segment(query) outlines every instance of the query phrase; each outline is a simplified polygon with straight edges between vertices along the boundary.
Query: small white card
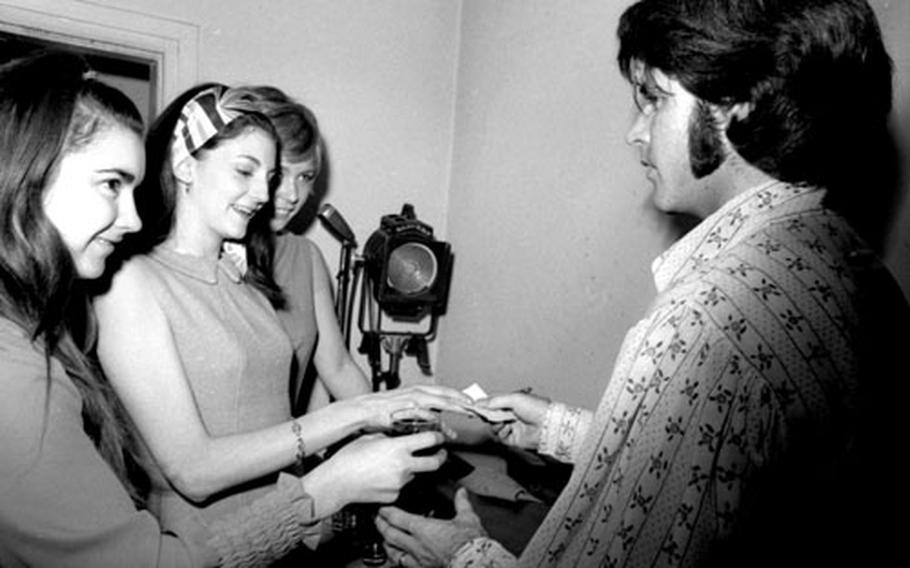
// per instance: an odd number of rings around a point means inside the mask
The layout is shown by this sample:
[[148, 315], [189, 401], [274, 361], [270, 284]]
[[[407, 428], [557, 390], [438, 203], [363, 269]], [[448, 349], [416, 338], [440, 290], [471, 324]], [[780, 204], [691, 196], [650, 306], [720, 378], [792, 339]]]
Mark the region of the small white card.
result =
[[475, 382], [461, 391], [475, 401], [485, 398], [487, 398], [487, 394], [481, 386]]
[[[475, 406], [471, 406], [466, 408], [484, 420], [491, 423], [498, 423], [515, 421], [517, 418], [513, 412], [508, 410], [493, 409]], [[487, 398], [487, 394], [481, 386], [475, 382], [461, 391], [475, 401]]]

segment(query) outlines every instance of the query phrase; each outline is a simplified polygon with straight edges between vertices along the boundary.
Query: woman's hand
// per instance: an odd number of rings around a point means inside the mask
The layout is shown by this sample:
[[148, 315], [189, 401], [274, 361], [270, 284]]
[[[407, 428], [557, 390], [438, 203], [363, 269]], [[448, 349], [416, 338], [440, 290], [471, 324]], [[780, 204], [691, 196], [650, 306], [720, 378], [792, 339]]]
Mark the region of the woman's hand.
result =
[[544, 421], [550, 400], [536, 395], [521, 393], [509, 393], [511, 394], [497, 395], [476, 402], [477, 407], [510, 411], [515, 415], [516, 420], [502, 423], [494, 426], [494, 432], [501, 441], [507, 444], [526, 449], [537, 449], [540, 441], [540, 431]]
[[303, 478], [304, 490], [314, 498], [317, 516], [322, 517], [330, 515], [350, 503], [391, 503], [397, 499], [400, 489], [413, 478], [416, 473], [436, 470], [444, 463], [447, 453], [443, 450], [427, 456], [414, 456], [414, 452], [440, 445], [444, 442], [444, 436], [438, 432], [422, 432], [422, 433], [392, 438], [379, 434], [364, 435], [347, 444]]
[[465, 408], [473, 405], [473, 401], [464, 393], [448, 387], [432, 385], [421, 385], [361, 395], [334, 404], [348, 405], [361, 414], [365, 430], [384, 430], [391, 426], [391, 415], [397, 410], [412, 409], [414, 416], [431, 416], [433, 410], [447, 410], [463, 414], [470, 414]]

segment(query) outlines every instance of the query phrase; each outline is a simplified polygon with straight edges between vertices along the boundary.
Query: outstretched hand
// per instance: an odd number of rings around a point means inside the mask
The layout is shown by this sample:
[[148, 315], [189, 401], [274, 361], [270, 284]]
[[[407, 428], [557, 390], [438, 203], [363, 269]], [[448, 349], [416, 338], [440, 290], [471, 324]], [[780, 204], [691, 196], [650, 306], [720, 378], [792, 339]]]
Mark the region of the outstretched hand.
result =
[[494, 431], [499, 440], [510, 445], [526, 449], [536, 449], [539, 445], [541, 428], [546, 418], [549, 400], [540, 396], [524, 393], [512, 393], [508, 394], [497, 395], [478, 401], [477, 406], [491, 409], [511, 411], [517, 420], [504, 422], [494, 426]]
[[466, 408], [472, 404], [471, 398], [459, 391], [448, 387], [433, 385], [419, 385], [362, 395], [336, 403], [349, 405], [355, 407], [364, 420], [364, 427], [369, 430], [385, 430], [391, 426], [391, 415], [398, 410], [412, 410], [415, 417], [425, 413], [428, 417], [436, 410], [446, 410], [468, 415]]
[[459, 488], [454, 496], [455, 517], [450, 520], [434, 519], [412, 514], [395, 507], [382, 507], [376, 518], [376, 527], [385, 540], [385, 548], [391, 561], [407, 568], [419, 568], [446, 567], [458, 549], [475, 538], [486, 536], [487, 534], [471, 505], [465, 488]]

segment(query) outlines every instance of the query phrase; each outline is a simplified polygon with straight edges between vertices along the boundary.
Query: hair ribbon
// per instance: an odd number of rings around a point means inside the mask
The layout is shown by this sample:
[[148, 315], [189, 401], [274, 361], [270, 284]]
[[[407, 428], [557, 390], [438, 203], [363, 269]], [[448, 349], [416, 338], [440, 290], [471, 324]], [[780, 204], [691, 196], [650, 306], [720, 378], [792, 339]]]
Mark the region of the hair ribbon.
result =
[[176, 165], [185, 159], [192, 156], [210, 140], [220, 133], [229, 124], [238, 117], [244, 114], [261, 112], [255, 105], [255, 98], [248, 89], [234, 88], [218, 85], [199, 92], [189, 101], [183, 107], [174, 132], [171, 149], [172, 164]]

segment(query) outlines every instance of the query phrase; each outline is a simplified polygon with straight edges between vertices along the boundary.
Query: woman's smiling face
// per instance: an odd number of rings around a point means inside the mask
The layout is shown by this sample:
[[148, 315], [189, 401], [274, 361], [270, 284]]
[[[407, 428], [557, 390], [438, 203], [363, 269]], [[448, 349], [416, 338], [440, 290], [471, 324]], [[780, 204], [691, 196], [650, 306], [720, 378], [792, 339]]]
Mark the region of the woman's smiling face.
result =
[[[189, 189], [181, 198], [185, 215], [180, 218], [185, 222], [191, 219], [201, 234], [218, 241], [226, 239], [240, 240], [245, 236], [249, 221], [269, 199], [271, 181], [275, 174], [276, 156], [276, 145], [274, 139], [260, 128], [249, 126], [237, 136], [220, 142], [215, 148], [201, 151], [197, 157], [188, 159], [186, 179], [189, 183]], [[184, 169], [182, 165], [178, 165], [178, 170]]]
[[43, 198], [44, 211], [50, 221], [54, 225], [71, 254], [79, 276], [86, 279], [97, 278], [103, 274], [107, 258], [125, 235], [139, 230], [142, 224], [135, 210], [134, 190], [144, 176], [145, 158], [143, 142], [137, 133], [121, 125], [103, 125], [89, 143], [63, 155], [53, 179], [45, 190]]
[[300, 210], [313, 189], [314, 182], [318, 176], [318, 160], [314, 157], [310, 159], [298, 162], [292, 162], [282, 159], [282, 173], [281, 182], [275, 192], [274, 199], [274, 212], [271, 221], [271, 227], [274, 232], [281, 232]]

